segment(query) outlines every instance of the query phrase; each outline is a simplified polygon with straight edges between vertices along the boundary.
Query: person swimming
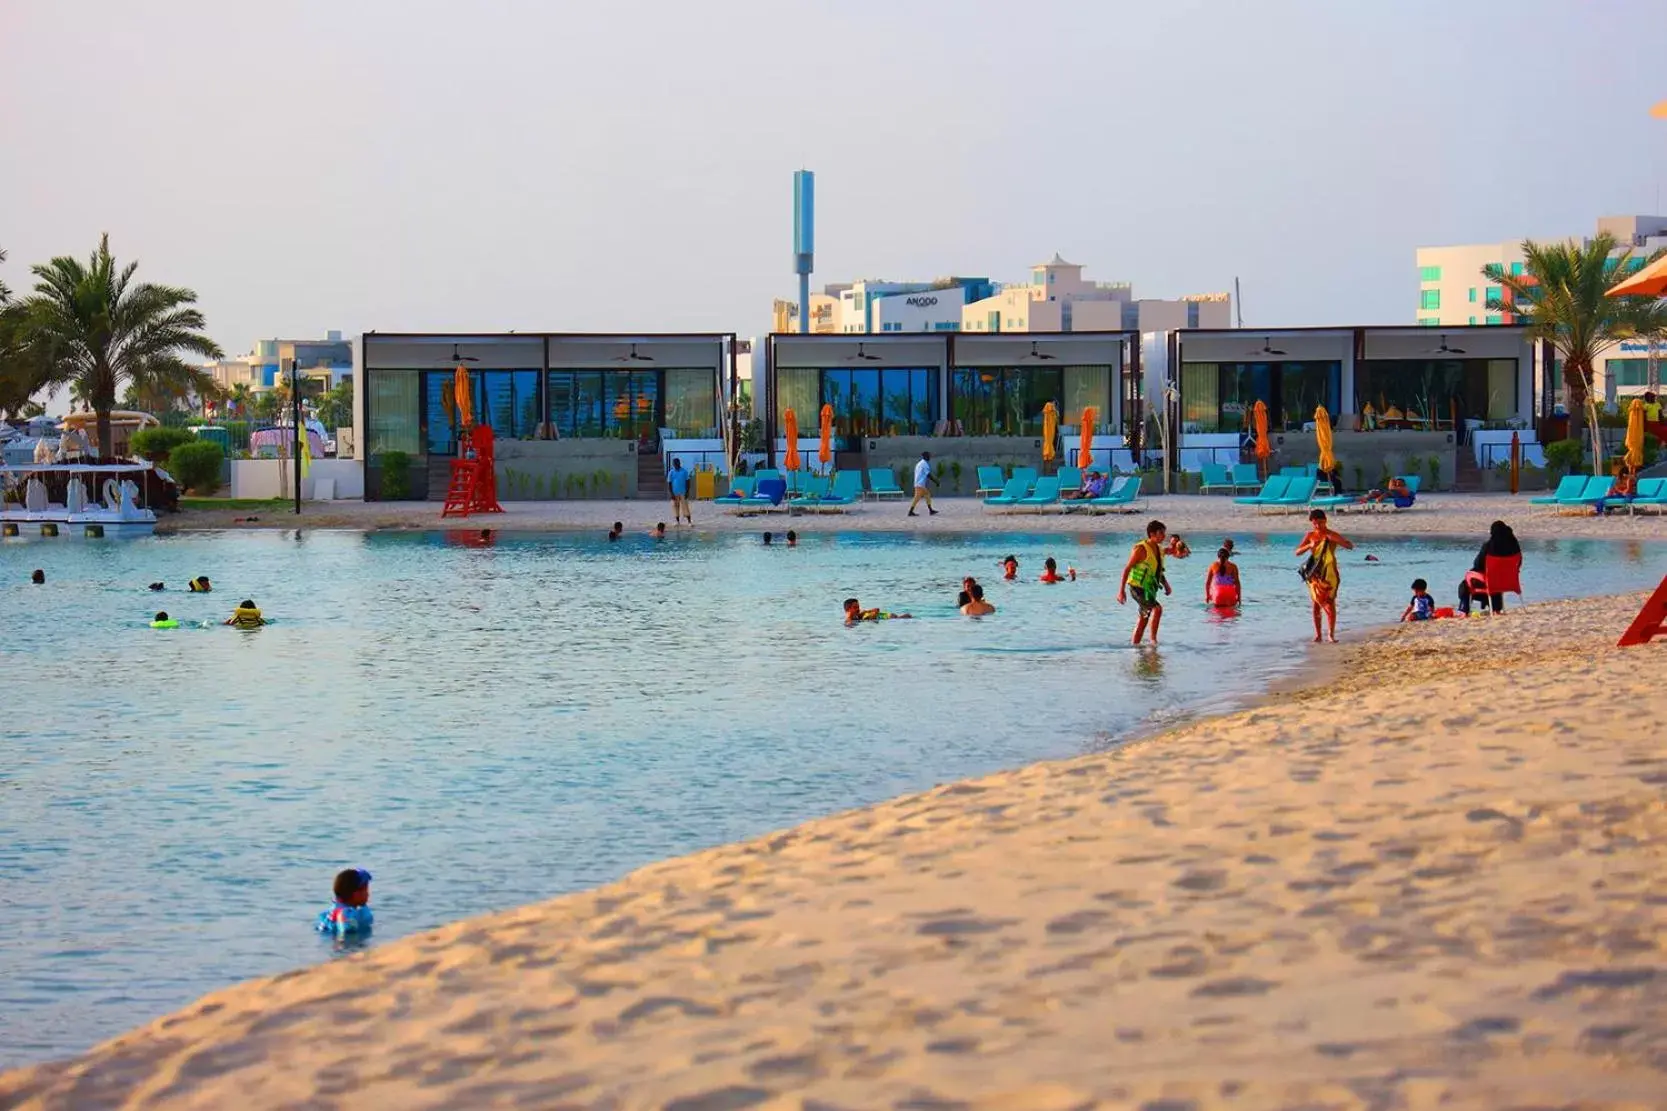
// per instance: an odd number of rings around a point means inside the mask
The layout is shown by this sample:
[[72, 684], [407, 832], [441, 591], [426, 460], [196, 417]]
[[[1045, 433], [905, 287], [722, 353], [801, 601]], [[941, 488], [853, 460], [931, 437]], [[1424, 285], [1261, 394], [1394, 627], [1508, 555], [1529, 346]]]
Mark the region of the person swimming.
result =
[[765, 531], [762, 535], [762, 542], [764, 546], [771, 546], [773, 542], [773, 533], [769, 531]]
[[373, 928], [374, 914], [368, 905], [372, 875], [366, 869], [356, 868], [339, 872], [333, 883], [333, 906], [319, 914], [315, 927], [318, 932], [338, 936], [353, 933], [366, 934]]
[[242, 629], [251, 629], [258, 628], [268, 623], [263, 617], [261, 611], [252, 600], [246, 599], [238, 605], [233, 614], [222, 624]]
[[38, 585], [46, 583], [46, 578], [43, 569], [34, 569], [31, 575], [31, 583]]
[[665, 540], [667, 525], [663, 522], [658, 522], [652, 534], [654, 539], [659, 540]]
[[790, 529], [786, 535], [787, 547], [796, 547], [798, 540], [798, 536], [795, 530]]
[[996, 607], [985, 600], [984, 591], [981, 585], [973, 583], [967, 596], [967, 600], [961, 604], [961, 611], [963, 615], [974, 617], [986, 616], [996, 612]]
[[189, 591], [193, 593], [207, 593], [212, 592], [212, 587], [210, 581], [207, 576], [200, 576], [195, 579], [189, 581], [188, 586]]
[[623, 531], [623, 522], [615, 521], [607, 537], [608, 542], [616, 542], [621, 538]]
[[150, 627], [158, 629], [173, 628], [177, 628], [178, 624], [177, 620], [172, 619], [166, 611], [158, 611], [154, 616], [152, 621]]
[[1012, 581], [1016, 580], [1019, 565], [1016, 557], [1010, 554], [1002, 561], [1003, 573], [1004, 580]]
[[844, 622], [848, 627], [862, 622], [911, 619], [913, 615], [906, 613], [896, 614], [876, 609], [863, 609], [858, 599], [852, 596], [843, 602]]
[[[1051, 557], [1044, 560], [1044, 570], [1038, 581], [1045, 583], [1057, 583], [1067, 581], [1066, 577], [1059, 574], [1056, 560]], [[1076, 581], [1076, 568], [1067, 568], [1067, 575], [1070, 581]]]
[[166, 590], [165, 583], [161, 581], [157, 581], [149, 584], [147, 588], [153, 592], [161, 592]]
[[1169, 536], [1168, 544], [1164, 550], [1164, 555], [1176, 559], [1186, 559], [1190, 554], [1190, 548], [1179, 534]]

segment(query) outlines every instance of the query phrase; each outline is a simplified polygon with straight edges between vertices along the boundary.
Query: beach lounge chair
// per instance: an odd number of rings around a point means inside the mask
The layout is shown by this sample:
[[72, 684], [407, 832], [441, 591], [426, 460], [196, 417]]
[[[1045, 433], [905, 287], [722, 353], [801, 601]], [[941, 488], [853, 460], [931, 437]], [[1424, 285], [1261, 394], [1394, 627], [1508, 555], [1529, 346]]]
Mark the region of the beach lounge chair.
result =
[[876, 499], [891, 497], [903, 498], [906, 492], [898, 485], [894, 473], [888, 468], [870, 468], [868, 472], [869, 488], [869, 496]]
[[1038, 478], [1033, 493], [1017, 500], [1014, 504], [1018, 507], [1034, 509], [1039, 512], [1045, 507], [1057, 504], [1061, 501], [1060, 495], [1061, 481], [1056, 477]]
[[1258, 494], [1234, 498], [1235, 504], [1252, 505], [1258, 506], [1268, 504], [1285, 495], [1292, 481], [1291, 477], [1280, 475], [1269, 476]]
[[1369, 503], [1362, 502], [1360, 495], [1342, 494], [1319, 496], [1310, 499], [1308, 503], [1310, 508], [1331, 509], [1343, 510], [1355, 507], [1369, 507]]
[[841, 511], [860, 502], [863, 496], [861, 471], [848, 471], [836, 472], [827, 488], [819, 492], [812, 491], [792, 502], [790, 508], [814, 512]]
[[1584, 477], [1583, 484], [1577, 491], [1565, 496], [1562, 482], [1559, 486], [1556, 508], [1560, 511], [1572, 509], [1581, 510], [1590, 509], [1597, 513], [1607, 504], [1614, 479], [1604, 475]]
[[1069, 491], [1077, 491], [1082, 489], [1084, 477], [1083, 469], [1079, 467], [1063, 466], [1058, 469], [1059, 489], [1062, 494]]
[[1260, 488], [1262, 482], [1255, 463], [1240, 462], [1232, 465], [1230, 471], [1231, 481], [1234, 494], [1242, 489], [1247, 490], [1256, 490]]
[[1219, 490], [1234, 492], [1234, 485], [1227, 466], [1213, 463], [1200, 463], [1200, 493], [1207, 494]]
[[760, 468], [755, 471], [754, 476], [755, 480], [762, 481], [768, 479], [780, 479], [783, 477], [780, 469], [776, 468]]
[[816, 501], [826, 496], [829, 490], [830, 478], [813, 475], [802, 475], [791, 488], [792, 494], [789, 500], [790, 508], [800, 508], [802, 503]]
[[1626, 504], [1630, 513], [1635, 513], [1641, 508], [1651, 508], [1659, 513], [1663, 506], [1667, 506], [1667, 479], [1660, 478], [1640, 479], [1637, 485], [1637, 495]]
[[1317, 482], [1315, 478], [1303, 476], [1291, 479], [1284, 493], [1263, 502], [1262, 506], [1266, 508], [1285, 510], [1307, 508], [1315, 493]]
[[1033, 487], [1038, 479], [1039, 473], [1035, 467], [1022, 466], [1013, 468], [1011, 478], [1016, 479], [1024, 479], [1027, 485], [1027, 490]]
[[1280, 467], [1279, 475], [1288, 478], [1301, 478], [1309, 476], [1309, 472], [1305, 466], [1297, 465], [1289, 465]]
[[786, 481], [780, 477], [770, 478], [759, 477], [756, 483], [753, 494], [749, 497], [732, 502], [724, 503], [737, 515], [747, 515], [775, 511], [786, 511]]
[[1031, 483], [1028, 479], [1017, 476], [1008, 480], [1003, 489], [1002, 493], [988, 498], [982, 503], [986, 506], [1007, 507], [1015, 505], [1028, 494]]
[[755, 489], [756, 478], [751, 476], [737, 476], [732, 479], [730, 493], [713, 499], [715, 505], [727, 505], [739, 502], [750, 496]]
[[977, 469], [977, 486], [974, 496], [987, 497], [1001, 492], [1005, 484], [1004, 472], [1000, 466], [979, 465]]
[[1580, 474], [1564, 475], [1551, 495], [1530, 498], [1530, 505], [1551, 505], [1566, 504], [1579, 498], [1584, 492], [1587, 476]]
[[1141, 475], [1116, 477], [1107, 493], [1098, 498], [1080, 499], [1062, 503], [1067, 511], [1085, 510], [1093, 513], [1112, 512], [1132, 512], [1139, 508], [1141, 481]]

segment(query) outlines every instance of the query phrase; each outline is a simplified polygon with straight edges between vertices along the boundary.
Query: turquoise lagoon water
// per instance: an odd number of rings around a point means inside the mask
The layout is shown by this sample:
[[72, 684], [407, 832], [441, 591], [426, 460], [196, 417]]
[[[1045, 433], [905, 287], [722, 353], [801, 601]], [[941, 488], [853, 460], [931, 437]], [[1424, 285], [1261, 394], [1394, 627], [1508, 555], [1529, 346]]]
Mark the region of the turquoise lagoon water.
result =
[[[1303, 665], [1309, 619], [1288, 536], [1240, 538], [1248, 601], [1241, 616], [1222, 619], [1199, 605], [1207, 551], [1171, 568], [1176, 587], [1158, 653], [1125, 646], [1135, 612], [1112, 597], [1132, 537], [817, 535], [792, 551], [743, 536], [634, 537], [610, 546], [591, 536], [501, 536], [491, 548], [468, 547], [455, 535], [266, 532], [99, 542], [33, 540], [0, 544], [0, 908], [0, 1066], [70, 1054], [236, 980], [331, 958], [336, 949], [310, 930], [336, 869], [357, 864], [375, 872], [376, 944], [459, 918], [610, 881], [638, 865], [969, 775], [1110, 746], [1135, 731], [1244, 700]], [[1343, 628], [1395, 619], [1417, 575], [1449, 602], [1475, 542], [1366, 543], [1344, 563]], [[1659, 577], [1664, 549], [1645, 544], [1528, 544], [1524, 588], [1536, 598], [1643, 588]], [[241, 597], [253, 596], [278, 623], [250, 634], [220, 627], [149, 630], [157, 607], [189, 623], [221, 620]], [[919, 619], [844, 630], [838, 602], [849, 594]], [[1000, 614], [979, 622], [955, 615], [952, 599], [964, 574], [983, 580]], [[1033, 581], [1046, 554], [1083, 570], [1078, 583], [1047, 587]], [[198, 573], [215, 579], [216, 594], [194, 597], [177, 589]], [[1001, 583], [997, 560], [1012, 551], [1027, 582]], [[49, 583], [26, 583], [38, 565]]]

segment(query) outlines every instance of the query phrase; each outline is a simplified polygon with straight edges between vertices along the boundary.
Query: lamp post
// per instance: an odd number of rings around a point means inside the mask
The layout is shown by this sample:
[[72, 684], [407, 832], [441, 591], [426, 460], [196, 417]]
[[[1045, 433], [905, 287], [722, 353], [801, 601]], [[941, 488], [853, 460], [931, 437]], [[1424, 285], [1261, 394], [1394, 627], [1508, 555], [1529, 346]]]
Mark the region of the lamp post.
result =
[[292, 393], [292, 417], [294, 425], [294, 439], [292, 445], [292, 467], [294, 478], [294, 512], [298, 517], [301, 513], [301, 438], [303, 434], [303, 428], [301, 416], [301, 396], [299, 367], [295, 359], [282, 360], [289, 364], [290, 378]]

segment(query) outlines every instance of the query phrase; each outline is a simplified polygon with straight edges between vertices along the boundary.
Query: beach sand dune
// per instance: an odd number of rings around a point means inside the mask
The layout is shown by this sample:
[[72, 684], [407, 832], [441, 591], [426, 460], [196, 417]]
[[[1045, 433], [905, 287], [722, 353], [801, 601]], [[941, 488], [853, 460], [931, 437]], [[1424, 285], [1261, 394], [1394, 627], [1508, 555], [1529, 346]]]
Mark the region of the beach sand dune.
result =
[[617, 884], [374, 948], [361, 956], [225, 990], [74, 1060], [0, 1076], [0, 1105], [11, 1107], [393, 1108], [498, 1107], [1026, 1109], [1660, 1107], [1667, 1104], [1667, 748], [1662, 745], [1667, 645], [1613, 648], [1639, 597], [1519, 608], [1503, 617], [1408, 627], [1343, 649], [1324, 686], [1117, 749], [960, 783], [640, 870]]

